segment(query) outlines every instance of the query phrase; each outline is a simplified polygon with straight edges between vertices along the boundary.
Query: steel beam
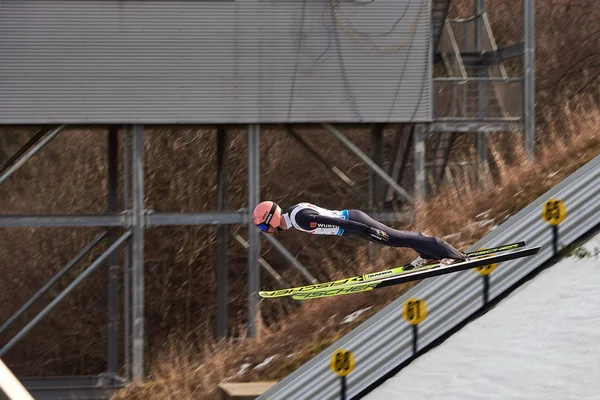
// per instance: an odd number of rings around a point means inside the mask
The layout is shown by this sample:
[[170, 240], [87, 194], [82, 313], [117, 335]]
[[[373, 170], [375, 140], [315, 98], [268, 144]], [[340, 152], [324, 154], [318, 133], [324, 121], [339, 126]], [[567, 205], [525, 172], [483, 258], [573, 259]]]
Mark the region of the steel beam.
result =
[[0, 167], [0, 174], [2, 174], [28, 150], [44, 136], [51, 128], [44, 127], [37, 131], [19, 150], [18, 150], [4, 163]]
[[[260, 278], [259, 259], [260, 241], [259, 232], [252, 222], [251, 213], [247, 220], [248, 228], [248, 240], [249, 244], [248, 251], [248, 334], [251, 338], [256, 336], [256, 319], [259, 304], [258, 293], [260, 289]], [[248, 209], [250, 213], [259, 202], [260, 194], [260, 151], [259, 146], [260, 126], [256, 124], [251, 124], [248, 128]]]
[[[400, 127], [400, 132], [397, 133], [397, 142], [395, 148], [395, 155], [393, 163], [390, 169], [389, 174], [395, 182], [401, 182], [409, 155], [409, 151], [412, 141], [412, 135], [411, 131], [413, 128], [413, 124], [406, 124]], [[393, 196], [393, 188], [388, 185], [385, 201], [391, 201]]]
[[[493, 66], [498, 65], [504, 61], [511, 58], [523, 56], [524, 48], [523, 43], [519, 43], [494, 50], [492, 50], [481, 52], [461, 52], [460, 55], [462, 62], [465, 67], [486, 66]], [[434, 63], [438, 64], [443, 62], [442, 54], [437, 52], [434, 56]]]
[[416, 124], [414, 131], [414, 157], [415, 189], [416, 196], [420, 201], [424, 200], [426, 193], [426, 182], [425, 159], [426, 155], [425, 150], [425, 143], [427, 136], [427, 132], [423, 124]]
[[69, 293], [100, 266], [104, 263], [106, 259], [124, 243], [131, 236], [131, 232], [127, 231], [97, 259], [87, 268], [50, 303], [39, 313], [16, 335], [0, 350], [0, 359], [24, 336], [42, 319], [52, 311], [58, 303], [64, 299]]
[[310, 283], [316, 284], [319, 283], [317, 279], [288, 251], [277, 239], [269, 235], [264, 234], [264, 237], [279, 253], [285, 257], [288, 262]]
[[490, 57], [494, 57], [496, 61], [494, 61], [495, 64], [499, 64], [504, 60], [509, 59], [514, 57], [523, 56], [524, 52], [524, 47], [523, 43], [519, 43], [502, 48], [500, 48], [493, 53]]
[[363, 203], [367, 204], [369, 199], [365, 196], [364, 192], [359, 189], [357, 184], [345, 174], [338, 168], [322, 156], [316, 151], [300, 136], [290, 127], [286, 125], [286, 129], [289, 134], [293, 137], [306, 149], [320, 161], [327, 169], [331, 173], [335, 176], [339, 178], [352, 190], [355, 195], [362, 199]]
[[[476, 14], [478, 17], [476, 27], [476, 48], [478, 52], [483, 52], [484, 48], [484, 44], [483, 42], [485, 27], [484, 25], [483, 14], [487, 12], [487, 4], [486, 0], [476, 0]], [[477, 150], [479, 162], [478, 167], [479, 174], [483, 168], [484, 170], [487, 163], [487, 149], [486, 132], [477, 132]], [[477, 116], [480, 120], [486, 117], [485, 112], [485, 103], [484, 84], [480, 79], [477, 84], [478, 88], [478, 111]], [[480, 68], [478, 70], [478, 77], [484, 77], [488, 75], [487, 70], [488, 69]]]
[[0, 215], [0, 227], [120, 227], [127, 228], [129, 217], [124, 214], [99, 214], [95, 215]]
[[[118, 301], [118, 278], [119, 268], [118, 264], [119, 258], [118, 253], [114, 252], [107, 258], [108, 280], [108, 322], [107, 326], [108, 330], [107, 335], [107, 374], [118, 374]], [[108, 133], [108, 212], [114, 213], [119, 211], [118, 196], [118, 172], [119, 167], [118, 156], [119, 147], [118, 138], [118, 127], [110, 127]], [[108, 239], [109, 245], [114, 244], [119, 236], [116, 228], [110, 228], [108, 231]]]
[[[448, 132], [443, 132], [439, 138], [438, 145], [435, 152], [435, 162], [433, 174], [435, 183], [439, 185], [442, 182], [446, 167], [448, 164], [450, 154], [455, 137], [456, 134]], [[441, 160], [441, 162], [437, 162]], [[426, 168], [428, 167], [426, 164]]]
[[520, 121], [494, 121], [486, 122], [480, 121], [478, 122], [470, 120], [460, 121], [441, 121], [439, 120], [430, 124], [432, 133], [441, 132], [509, 132], [515, 130], [520, 130], [522, 125]]
[[[375, 124], [372, 129], [371, 134], [371, 159], [377, 166], [381, 167], [382, 161], [381, 152], [382, 154], [383, 128], [383, 124]], [[380, 177], [371, 169], [369, 173], [370, 209], [373, 210], [378, 208], [382, 200], [383, 183]]]
[[523, 92], [524, 100], [524, 124], [525, 146], [528, 156], [532, 161], [535, 157], [535, 64], [535, 32], [534, 25], [535, 19], [534, 0], [523, 0], [524, 22], [524, 56], [523, 60], [524, 82]]
[[132, 227], [133, 231], [132, 244], [132, 352], [133, 359], [132, 368], [132, 377], [134, 382], [142, 382], [144, 375], [144, 231], [145, 227], [144, 208], [144, 180], [143, 157], [143, 126], [134, 124], [133, 128], [132, 159], [132, 195], [133, 199], [132, 216]]
[[478, 164], [478, 168], [479, 172], [487, 170], [488, 164], [488, 151], [486, 133], [484, 132], [477, 132], [477, 142]]
[[[227, 302], [228, 296], [228, 273], [227, 256], [228, 240], [227, 225], [223, 224], [218, 224], [216, 231], [216, 269], [217, 295], [216, 320], [216, 332], [217, 338], [223, 338], [227, 336], [228, 318]], [[226, 208], [227, 202], [227, 174], [228, 146], [227, 133], [226, 129], [221, 127], [216, 131], [217, 147], [217, 208], [219, 212], [223, 212]]]
[[[261, 257], [259, 257], [258, 262], [272, 278], [276, 281], [277, 285], [281, 288], [288, 288], [289, 284], [282, 278], [268, 262]], [[247, 251], [249, 248], [249, 243], [243, 239], [243, 237], [236, 233], [232, 233], [232, 235], [238, 243], [240, 243]]]
[[49, 133], [41, 140], [34, 145], [27, 151], [23, 155], [22, 157], [17, 160], [3, 172], [0, 176], [0, 185], [6, 180], [28, 161], [30, 159], [49, 144], [64, 128], [67, 125], [61, 125]]
[[464, 77], [466, 78], [458, 77], [437, 77], [433, 79], [433, 81], [448, 82], [455, 82], [458, 84], [462, 84], [468, 82], [478, 81], [489, 82], [510, 83], [523, 81], [524, 79], [520, 77], [511, 77], [507, 78], [499, 77], [491, 77], [488, 76], [484, 77]]
[[[124, 373], [126, 381], [130, 381], [132, 377], [131, 366], [131, 343], [132, 339], [131, 320], [132, 313], [131, 306], [131, 252], [132, 245], [130, 241], [125, 244], [124, 248], [123, 285], [123, 299], [124, 329]], [[123, 209], [127, 210], [131, 210], [130, 199], [131, 184], [130, 173], [130, 163], [132, 147], [132, 131], [130, 125], [125, 125], [124, 130], [123, 161]]]
[[0, 335], [36, 301], [44, 294], [61, 278], [67, 273], [107, 236], [106, 231], [96, 236], [90, 243], [89, 243], [71, 260], [56, 274], [37, 292], [16, 312], [0, 327]]
[[146, 215], [147, 226], [176, 225], [208, 225], [231, 224], [243, 224], [248, 222], [248, 212], [228, 212], [224, 211], [222, 212], [187, 213], [157, 213], [151, 212]]
[[391, 186], [404, 200], [411, 204], [413, 203], [412, 197], [399, 185], [382, 169], [376, 164], [363, 152], [342, 134], [336, 128], [329, 124], [321, 124], [332, 133], [351, 151], [360, 158], [361, 158], [366, 165], [373, 170]]

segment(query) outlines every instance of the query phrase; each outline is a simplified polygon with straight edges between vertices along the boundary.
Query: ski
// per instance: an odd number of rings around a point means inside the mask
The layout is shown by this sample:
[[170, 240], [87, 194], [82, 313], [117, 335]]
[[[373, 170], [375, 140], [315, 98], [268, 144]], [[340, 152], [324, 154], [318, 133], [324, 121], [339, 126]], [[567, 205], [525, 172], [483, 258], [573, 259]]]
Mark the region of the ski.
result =
[[485, 256], [470, 260], [459, 262], [444, 266], [436, 264], [404, 272], [395, 276], [387, 277], [365, 282], [355, 282], [331, 288], [314, 290], [306, 292], [294, 293], [291, 297], [296, 300], [304, 300], [349, 294], [362, 292], [422, 279], [478, 267], [491, 264], [534, 255], [538, 253], [540, 247], [534, 247], [514, 251], [503, 254]]
[[[338, 286], [369, 281], [378, 280], [382, 278], [391, 277], [405, 272], [402, 266], [390, 269], [366, 274], [337, 280], [328, 282], [303, 286], [271, 291], [259, 291], [260, 297], [267, 298], [274, 298], [292, 295], [296, 293], [300, 293], [323, 289]], [[525, 246], [525, 242], [521, 241], [486, 249], [482, 249], [475, 251], [466, 253], [467, 259], [489, 255], [489, 254], [500, 253], [520, 248]], [[438, 264], [428, 264], [417, 268], [420, 270]]]

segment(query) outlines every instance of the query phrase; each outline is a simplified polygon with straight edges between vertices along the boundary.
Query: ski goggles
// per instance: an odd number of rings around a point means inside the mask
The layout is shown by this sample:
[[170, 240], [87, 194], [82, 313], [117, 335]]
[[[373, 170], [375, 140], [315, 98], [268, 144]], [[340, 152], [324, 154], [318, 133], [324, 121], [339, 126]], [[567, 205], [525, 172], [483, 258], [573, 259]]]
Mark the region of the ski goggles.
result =
[[265, 223], [261, 223], [257, 225], [256, 225], [261, 231], [266, 232], [269, 230], [270, 226]]
[[267, 232], [271, 226], [270, 223], [277, 208], [276, 204], [274, 202], [265, 220], [265, 222], [255, 225], [256, 226], [262, 231]]

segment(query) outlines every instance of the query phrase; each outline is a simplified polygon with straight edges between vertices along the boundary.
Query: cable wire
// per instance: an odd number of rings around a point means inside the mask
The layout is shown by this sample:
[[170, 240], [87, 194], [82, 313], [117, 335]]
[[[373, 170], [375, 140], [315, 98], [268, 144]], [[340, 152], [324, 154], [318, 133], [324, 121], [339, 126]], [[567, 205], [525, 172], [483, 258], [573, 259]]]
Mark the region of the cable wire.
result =
[[293, 101], [295, 97], [295, 92], [299, 62], [300, 55], [302, 47], [302, 43], [304, 31], [304, 27], [306, 14], [306, 6], [307, 0], [303, 0], [302, 5], [300, 25], [299, 29], [298, 38], [295, 61], [293, 72], [292, 81], [288, 103], [287, 118], [288, 122], [290, 119], [293, 105]]
[[[422, 0], [422, 3], [417, 15], [410, 29], [409, 37], [400, 43], [395, 45], [381, 46], [374, 41], [370, 36], [370, 35], [356, 30], [346, 24], [338, 17], [337, 12], [339, 5], [339, 0], [328, 0], [331, 9], [333, 13], [333, 18], [335, 25], [339, 27], [348, 36], [359, 42], [367, 42], [375, 53], [379, 54], [391, 52], [396, 52], [406, 46], [416, 34], [416, 30], [428, 2], [427, 0]], [[409, 0], [409, 6], [413, 1]]]

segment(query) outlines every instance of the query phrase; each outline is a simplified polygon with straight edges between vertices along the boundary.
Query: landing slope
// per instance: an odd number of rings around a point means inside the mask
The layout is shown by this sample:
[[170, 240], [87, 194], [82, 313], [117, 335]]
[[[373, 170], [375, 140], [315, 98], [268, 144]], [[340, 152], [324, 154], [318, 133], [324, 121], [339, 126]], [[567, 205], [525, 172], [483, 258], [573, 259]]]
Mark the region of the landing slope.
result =
[[565, 258], [516, 290], [494, 308], [453, 335], [438, 347], [425, 354], [363, 398], [370, 400], [399, 398], [404, 399], [442, 399], [446, 400], [499, 399], [597, 399], [600, 392], [600, 292], [600, 233], [584, 244], [579, 250], [586, 255]]

